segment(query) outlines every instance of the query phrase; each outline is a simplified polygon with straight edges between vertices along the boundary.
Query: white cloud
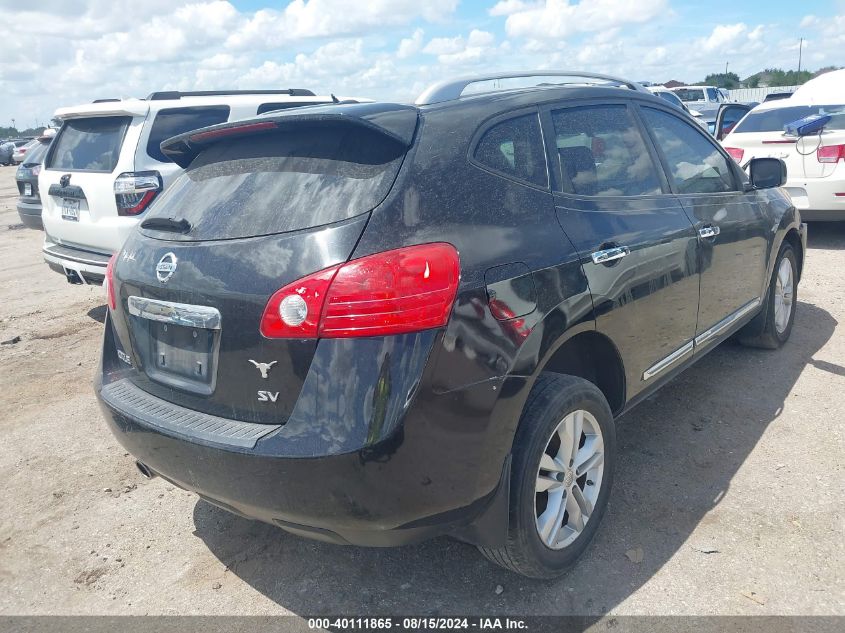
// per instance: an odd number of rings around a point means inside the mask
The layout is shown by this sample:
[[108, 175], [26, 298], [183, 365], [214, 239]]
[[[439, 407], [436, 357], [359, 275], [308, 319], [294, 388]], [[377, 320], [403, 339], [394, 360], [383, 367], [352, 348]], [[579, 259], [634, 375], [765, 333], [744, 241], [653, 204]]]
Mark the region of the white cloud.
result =
[[434, 38], [422, 49], [423, 53], [437, 56], [438, 62], [446, 66], [474, 64], [479, 62], [495, 52], [495, 36], [490, 32], [473, 29], [467, 37], [459, 36], [451, 38]]
[[397, 56], [401, 59], [404, 59], [413, 56], [422, 50], [424, 31], [418, 28], [414, 32], [410, 38], [403, 38], [400, 42], [397, 52]]
[[804, 17], [799, 24], [799, 28], [811, 28], [819, 25], [820, 21], [816, 16], [811, 14]]
[[488, 11], [491, 16], [504, 16], [534, 8], [542, 4], [538, 2], [526, 2], [523, 0], [501, 0]]
[[347, 0], [293, 0], [283, 10], [261, 9], [231, 34], [226, 43], [227, 47], [237, 49], [273, 48], [283, 46], [297, 40], [355, 35], [362, 34], [374, 28], [407, 24], [418, 18], [433, 22], [437, 22], [452, 14], [457, 6], [457, 0], [371, 0], [351, 5]]
[[582, 0], [576, 3], [571, 3], [566, 0], [545, 0], [545, 2], [529, 4], [507, 0], [493, 7], [491, 11], [497, 11], [498, 15], [508, 15], [505, 26], [508, 36], [539, 40], [565, 38], [579, 32], [603, 31], [617, 26], [647, 22], [667, 12], [667, 0], [640, 0], [636, 2], [629, 0]]
[[701, 42], [703, 49], [708, 52], [722, 50], [737, 44], [742, 36], [747, 32], [747, 26], [743, 23], [728, 25], [719, 25], [715, 27], [709, 36]]

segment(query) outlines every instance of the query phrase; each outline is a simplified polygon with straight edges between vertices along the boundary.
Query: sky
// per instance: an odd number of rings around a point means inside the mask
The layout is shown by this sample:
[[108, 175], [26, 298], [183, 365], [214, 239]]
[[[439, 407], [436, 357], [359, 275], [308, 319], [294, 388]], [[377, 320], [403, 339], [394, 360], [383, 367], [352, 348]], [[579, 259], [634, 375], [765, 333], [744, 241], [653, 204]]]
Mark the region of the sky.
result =
[[325, 0], [0, 0], [0, 15], [6, 35], [0, 57], [0, 126], [15, 124], [21, 129], [46, 123], [56, 108], [103, 98], [143, 97], [155, 90], [309, 88], [316, 93], [410, 102], [430, 83], [449, 77], [506, 70], [574, 69], [615, 74], [637, 81], [663, 82], [672, 79], [692, 82], [726, 68], [744, 77], [770, 66], [797, 70], [799, 39], [803, 37], [803, 67], [845, 66], [845, 0], [375, 0], [363, 1]]

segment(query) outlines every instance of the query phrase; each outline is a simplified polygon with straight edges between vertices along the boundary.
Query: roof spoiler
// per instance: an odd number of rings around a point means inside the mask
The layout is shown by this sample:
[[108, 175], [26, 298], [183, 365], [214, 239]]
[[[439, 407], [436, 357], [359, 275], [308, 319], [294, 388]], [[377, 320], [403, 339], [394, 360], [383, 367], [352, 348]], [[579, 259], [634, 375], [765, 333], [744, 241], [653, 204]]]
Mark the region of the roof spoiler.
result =
[[407, 148], [412, 144], [417, 124], [418, 110], [413, 106], [371, 103], [361, 104], [340, 104], [335, 105], [314, 106], [301, 110], [297, 109], [282, 111], [276, 114], [216, 125], [189, 132], [167, 139], [161, 143], [161, 151], [176, 164], [183, 168], [187, 168], [203, 149], [222, 140], [255, 135], [273, 131], [282, 131], [289, 128], [311, 125], [323, 127], [343, 127], [352, 126], [372, 131], [386, 137]]

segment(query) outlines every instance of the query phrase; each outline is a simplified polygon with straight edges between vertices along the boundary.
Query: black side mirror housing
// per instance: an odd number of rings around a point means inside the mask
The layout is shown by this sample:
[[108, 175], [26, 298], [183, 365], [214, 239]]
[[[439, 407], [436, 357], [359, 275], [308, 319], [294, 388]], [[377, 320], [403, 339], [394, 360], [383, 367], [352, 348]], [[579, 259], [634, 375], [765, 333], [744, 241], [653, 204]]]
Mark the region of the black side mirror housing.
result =
[[751, 184], [754, 189], [763, 189], [779, 187], [785, 184], [787, 177], [787, 167], [783, 160], [776, 158], [754, 158], [749, 162], [748, 169], [749, 177]]

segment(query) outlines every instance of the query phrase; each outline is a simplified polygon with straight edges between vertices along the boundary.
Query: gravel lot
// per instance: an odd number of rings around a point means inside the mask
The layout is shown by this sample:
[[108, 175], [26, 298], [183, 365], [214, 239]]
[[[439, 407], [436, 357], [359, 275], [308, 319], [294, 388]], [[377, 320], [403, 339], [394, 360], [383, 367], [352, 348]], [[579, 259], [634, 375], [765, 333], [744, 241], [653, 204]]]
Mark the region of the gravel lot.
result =
[[845, 339], [838, 324], [845, 318], [845, 223], [810, 226], [810, 247], [791, 341], [777, 353], [724, 345], [621, 420], [618, 472], [609, 510], [592, 548], [572, 572], [556, 582], [527, 581], [490, 565], [470, 546], [444, 539], [398, 549], [374, 550], [315, 543], [227, 514], [160, 480], [145, 481], [103, 424], [90, 384], [98, 357], [105, 308], [102, 288], [71, 286], [45, 266], [40, 256], [41, 233], [18, 227], [13, 168], [0, 168], [0, 342], [20, 337], [20, 342], [0, 345], [0, 508], [0, 614], [436, 614], [845, 614], [845, 455], [842, 422], [845, 417]]

